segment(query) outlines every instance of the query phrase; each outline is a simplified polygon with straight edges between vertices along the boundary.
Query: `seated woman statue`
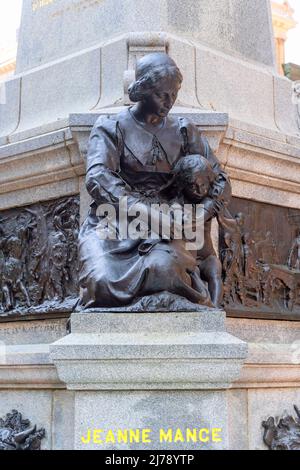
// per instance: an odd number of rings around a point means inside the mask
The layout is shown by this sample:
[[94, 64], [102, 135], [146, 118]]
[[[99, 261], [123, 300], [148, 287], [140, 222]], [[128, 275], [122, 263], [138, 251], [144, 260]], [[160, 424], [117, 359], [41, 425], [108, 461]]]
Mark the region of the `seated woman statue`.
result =
[[[93, 201], [90, 212], [80, 231], [79, 242], [81, 301], [81, 308], [118, 307], [132, 304], [139, 298], [166, 291], [183, 297], [191, 302], [204, 305], [218, 305], [222, 295], [220, 287], [220, 267], [210, 239], [211, 220], [226, 206], [231, 194], [230, 182], [210, 148], [207, 141], [188, 119], [168, 116], [182, 83], [182, 76], [174, 61], [165, 53], [153, 53], [145, 56], [137, 62], [135, 82], [129, 87], [129, 97], [135, 104], [114, 117], [100, 116], [91, 133], [88, 150], [86, 184]], [[167, 240], [163, 237], [154, 240], [120, 236], [111, 239], [99, 236], [99, 222], [101, 217], [97, 213], [97, 207], [103, 204], [112, 204], [118, 212], [119, 201], [126, 196], [128, 207], [138, 207], [138, 211], [145, 212], [152, 204], [194, 202], [194, 191], [189, 200], [189, 191], [185, 191], [184, 199], [180, 193], [174, 194], [174, 183], [178, 177], [179, 161], [194, 153], [208, 160], [214, 176], [210, 181], [209, 193], [200, 199], [204, 207], [204, 246], [197, 255], [186, 248], [186, 241], [171, 237]], [[118, 220], [115, 227], [116, 233], [121, 233]]]

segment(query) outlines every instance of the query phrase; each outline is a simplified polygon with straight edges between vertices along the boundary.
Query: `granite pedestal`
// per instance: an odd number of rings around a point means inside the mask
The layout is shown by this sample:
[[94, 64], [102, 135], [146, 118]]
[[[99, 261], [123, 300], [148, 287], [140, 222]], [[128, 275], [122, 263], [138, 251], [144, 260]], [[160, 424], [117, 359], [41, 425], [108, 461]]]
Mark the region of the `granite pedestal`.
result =
[[[225, 331], [225, 313], [220, 310], [204, 308], [197, 312], [127, 313], [77, 313], [72, 315], [71, 323], [72, 333], [50, 346], [51, 358], [57, 369], [60, 380], [66, 384], [67, 389], [75, 391], [75, 416], [74, 439], [76, 449], [164, 449], [169, 448], [184, 449], [211, 448], [226, 449], [228, 445], [226, 390], [238, 377], [246, 356], [247, 345]], [[118, 442], [117, 432], [149, 430], [149, 442]], [[186, 433], [188, 429], [199, 436], [187, 439]], [[114, 432], [114, 437], [110, 436], [106, 443], [108, 431]], [[89, 443], [83, 440], [90, 434]]]

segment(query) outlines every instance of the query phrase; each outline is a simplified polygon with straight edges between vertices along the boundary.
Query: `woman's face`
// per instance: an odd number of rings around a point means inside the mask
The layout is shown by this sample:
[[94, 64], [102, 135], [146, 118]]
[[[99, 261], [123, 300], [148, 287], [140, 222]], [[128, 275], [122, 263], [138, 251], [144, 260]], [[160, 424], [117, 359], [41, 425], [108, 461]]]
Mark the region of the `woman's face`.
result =
[[151, 112], [160, 118], [166, 117], [174, 104], [177, 98], [178, 92], [181, 86], [180, 82], [173, 78], [169, 77], [165, 77], [158, 82], [156, 87], [149, 96], [145, 97], [145, 103], [147, 107], [147, 111]]

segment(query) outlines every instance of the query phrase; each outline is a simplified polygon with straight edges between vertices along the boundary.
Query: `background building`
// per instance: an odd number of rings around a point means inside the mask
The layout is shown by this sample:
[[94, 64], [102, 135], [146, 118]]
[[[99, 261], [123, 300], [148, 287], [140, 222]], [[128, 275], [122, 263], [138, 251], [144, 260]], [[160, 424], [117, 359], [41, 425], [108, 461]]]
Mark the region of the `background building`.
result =
[[16, 65], [17, 42], [17, 39], [16, 41], [8, 44], [0, 48], [0, 82], [6, 80], [10, 76], [14, 74]]
[[284, 75], [284, 70], [283, 65], [286, 62], [285, 57], [285, 48], [287, 37], [288, 31], [295, 27], [297, 24], [293, 17], [294, 11], [286, 0], [284, 3], [275, 0], [271, 2], [272, 6], [272, 18], [276, 51], [277, 67], [279, 73]]

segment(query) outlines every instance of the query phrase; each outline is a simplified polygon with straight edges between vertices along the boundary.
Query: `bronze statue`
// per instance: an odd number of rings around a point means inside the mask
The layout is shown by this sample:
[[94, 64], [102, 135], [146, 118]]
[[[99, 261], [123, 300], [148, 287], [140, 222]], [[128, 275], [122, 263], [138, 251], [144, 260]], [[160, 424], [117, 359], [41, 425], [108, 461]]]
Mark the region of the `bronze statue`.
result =
[[[208, 160], [200, 155], [191, 155], [180, 159], [174, 167], [174, 171], [176, 178], [177, 198], [184, 204], [185, 202], [202, 203], [205, 207], [213, 203], [219, 213], [223, 207], [222, 202], [223, 193], [214, 195], [216, 176]], [[214, 250], [211, 239], [211, 219], [207, 219], [204, 224], [204, 244], [203, 248], [194, 252], [201, 278], [207, 282], [209, 294], [213, 305], [218, 307], [221, 303], [223, 294], [222, 275], [222, 266]], [[217, 200], [220, 195], [220, 201]]]
[[290, 269], [300, 270], [300, 229], [299, 231], [298, 229], [296, 238], [293, 240], [291, 248], [289, 254], [287, 264]]
[[[79, 233], [80, 283], [82, 290], [80, 308], [120, 307], [132, 304], [139, 298], [165, 292], [178, 295], [196, 304], [209, 305], [219, 305], [222, 296], [221, 267], [214, 251], [210, 235], [211, 220], [225, 207], [230, 197], [231, 191], [229, 180], [209, 146], [208, 142], [188, 119], [168, 116], [182, 83], [182, 76], [174, 61], [165, 53], [148, 54], [137, 62], [135, 82], [129, 87], [129, 97], [134, 104], [114, 118], [99, 117], [92, 131], [88, 147], [86, 186], [93, 199], [90, 212]], [[187, 250], [184, 239], [176, 239], [171, 235], [168, 240], [160, 233], [158, 238], [143, 238], [120, 237], [120, 223], [109, 222], [106, 228], [101, 225], [104, 216], [97, 214], [97, 208], [104, 204], [112, 205], [118, 213], [120, 199], [126, 195], [129, 209], [135, 205], [146, 218], [150, 204], [195, 203], [198, 190], [198, 201], [204, 205], [204, 247], [197, 253]], [[201, 186], [196, 177], [191, 183], [190, 190], [176, 190], [179, 177], [177, 172], [180, 162], [191, 155], [203, 157], [209, 162], [213, 176]], [[101, 229], [117, 234], [116, 239], [104, 238]], [[200, 171], [196, 172], [201, 180]]]
[[26, 450], [41, 450], [41, 442], [45, 435], [45, 428], [37, 429], [37, 426], [32, 426], [29, 420], [23, 418], [21, 413], [16, 410], [12, 410], [12, 412], [7, 414], [4, 419], [0, 418], [0, 451], [5, 450], [15, 450], [19, 451]]
[[244, 280], [246, 272], [245, 268], [246, 264], [245, 247], [244, 218], [244, 214], [239, 213], [233, 218], [227, 216], [220, 212], [217, 216], [218, 222], [224, 231], [224, 236], [225, 248], [221, 251], [221, 255], [223, 263], [224, 279], [224, 299], [225, 303], [235, 302], [241, 301], [243, 304], [245, 301], [245, 291]]
[[297, 406], [295, 404], [294, 407], [296, 413], [296, 417], [286, 414], [280, 418], [269, 417], [267, 420], [262, 422], [262, 425], [264, 429], [263, 441], [267, 446], [270, 450], [300, 450], [300, 412]]
[[17, 236], [10, 236], [6, 242], [6, 247], [8, 254], [2, 275], [2, 286], [7, 311], [8, 310], [15, 307], [16, 303], [15, 295], [22, 292], [28, 307], [31, 305], [27, 289], [24, 284], [23, 274], [22, 250], [23, 252], [22, 240]]

